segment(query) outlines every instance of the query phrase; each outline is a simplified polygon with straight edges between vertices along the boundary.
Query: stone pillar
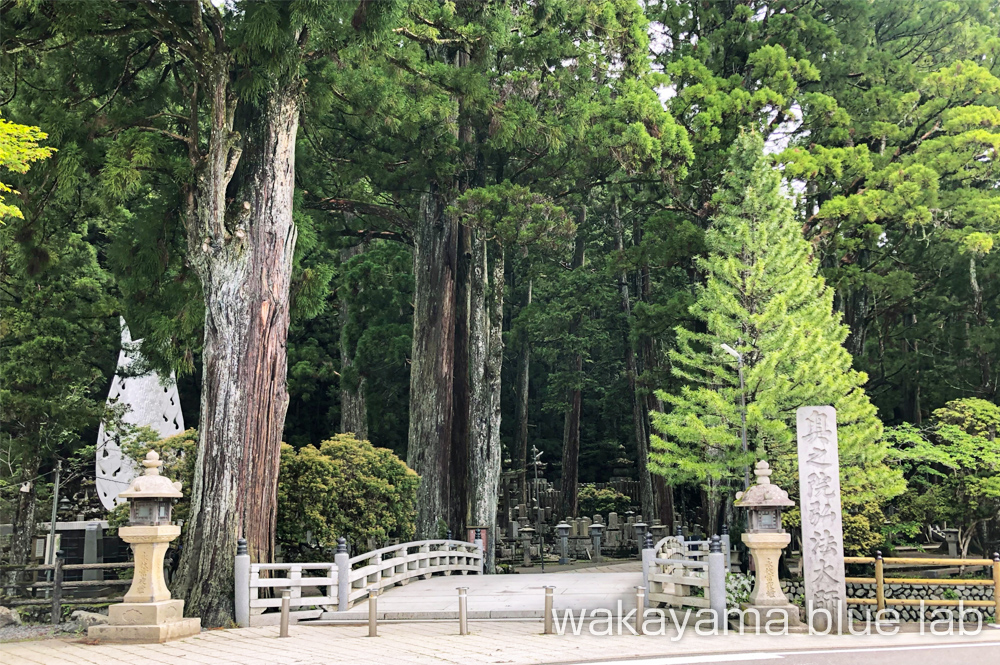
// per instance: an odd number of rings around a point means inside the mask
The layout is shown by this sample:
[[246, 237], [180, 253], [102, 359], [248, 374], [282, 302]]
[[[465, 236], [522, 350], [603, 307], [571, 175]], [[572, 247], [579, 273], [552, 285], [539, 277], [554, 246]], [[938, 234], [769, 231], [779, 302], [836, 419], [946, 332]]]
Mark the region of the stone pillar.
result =
[[251, 563], [247, 548], [246, 539], [240, 538], [238, 542], [237, 554], [235, 558], [235, 586], [234, 591], [235, 619], [238, 627], [250, 627], [250, 571]]
[[[654, 592], [654, 584], [652, 577], [654, 571], [656, 552], [653, 545], [652, 534], [648, 532], [640, 537], [640, 548], [641, 548], [643, 584], [647, 591], [645, 598], [646, 606], [650, 606], [650, 594]], [[659, 591], [658, 587], [655, 590]]]
[[602, 561], [601, 550], [601, 534], [604, 527], [603, 524], [597, 523], [589, 525], [594, 552], [593, 561], [598, 562]]
[[843, 534], [836, 413], [832, 406], [810, 406], [797, 409], [797, 423], [800, 500], [802, 519], [802, 563], [807, 617], [815, 630], [842, 632], [847, 616]]
[[345, 611], [349, 609], [350, 605], [350, 593], [351, 589], [349, 555], [347, 551], [346, 539], [340, 536], [334, 559], [337, 566], [338, 574], [338, 607], [339, 611]]
[[717, 629], [722, 628], [727, 620], [726, 589], [726, 565], [725, 556], [722, 551], [722, 544], [720, 536], [712, 536], [710, 547], [710, 552], [707, 558], [708, 566], [710, 608], [714, 614]]
[[[103, 558], [98, 554], [101, 549], [102, 531], [100, 522], [92, 522], [87, 524], [85, 534], [83, 563], [88, 564], [103, 563]], [[85, 581], [104, 581], [103, 570], [97, 569], [91, 570], [84, 570], [81, 578]]]

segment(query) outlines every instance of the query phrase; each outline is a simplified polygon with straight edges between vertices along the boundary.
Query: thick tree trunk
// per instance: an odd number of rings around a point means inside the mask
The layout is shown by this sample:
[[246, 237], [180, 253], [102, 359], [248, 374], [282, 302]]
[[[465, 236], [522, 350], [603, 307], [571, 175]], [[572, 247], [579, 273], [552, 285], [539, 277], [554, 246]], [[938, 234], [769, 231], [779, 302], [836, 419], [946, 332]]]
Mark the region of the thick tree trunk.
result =
[[447, 520], [454, 533], [462, 534], [471, 517], [469, 487], [470, 425], [470, 392], [472, 388], [470, 374], [471, 332], [471, 303], [473, 271], [472, 266], [473, 256], [472, 229], [462, 223], [457, 226], [457, 262], [455, 296], [455, 332], [453, 414], [450, 477], [451, 513]]
[[[631, 324], [631, 306], [627, 271], [624, 267], [620, 272], [618, 282], [623, 312], [625, 316], [624, 343], [625, 365], [632, 405], [639, 487], [640, 491], [639, 502], [641, 513], [645, 517], [654, 515], [654, 497], [651, 475], [648, 468], [649, 446], [645, 397], [639, 393], [637, 379], [638, 373], [636, 352], [633, 346], [629, 332]], [[615, 241], [617, 253], [623, 258], [624, 249], [623, 226], [616, 202], [613, 207]]]
[[[497, 508], [502, 459], [502, 449], [500, 441], [500, 394], [503, 344], [502, 327], [504, 277], [504, 259], [502, 247], [496, 243], [487, 243], [481, 230], [473, 240], [473, 253], [471, 266], [470, 331], [469, 365], [471, 372], [469, 471], [470, 517], [474, 525], [487, 527], [489, 543], [494, 543], [497, 535]], [[485, 565], [487, 572], [494, 570], [494, 547], [487, 547]], [[492, 252], [487, 251], [490, 244]]]
[[[582, 390], [577, 387], [569, 390], [567, 396], [567, 405], [564, 421], [564, 434], [562, 464], [561, 497], [563, 517], [576, 517], [578, 512], [578, 467], [580, 447], [580, 423], [582, 407]], [[585, 238], [586, 206], [581, 206], [572, 265], [573, 271], [583, 268], [585, 256]], [[572, 358], [570, 368], [575, 383], [580, 382], [583, 366], [583, 355], [578, 352]], [[570, 336], [575, 335], [581, 323], [579, 315], [570, 325]]]
[[[976, 254], [970, 254], [969, 264], [970, 286], [973, 293], [973, 305], [976, 322], [981, 328], [986, 329], [989, 324], [989, 320], [984, 311], [982, 290], [978, 282], [977, 273]], [[993, 383], [993, 376], [989, 354], [980, 342], [976, 344], [976, 354], [980, 364], [981, 381], [978, 391], [981, 396], [990, 400], [996, 393], [996, 387]]]
[[450, 514], [450, 471], [453, 411], [457, 223], [445, 211], [445, 203], [435, 190], [422, 196], [414, 240], [414, 320], [410, 393], [410, 422], [407, 463], [422, 477], [417, 497], [416, 538], [432, 538], [437, 536], [439, 520], [446, 520]]
[[[8, 564], [15, 566], [23, 566], [29, 562], [35, 533], [37, 502], [37, 479], [40, 462], [39, 450], [35, 449], [28, 454], [21, 462], [18, 483], [31, 482], [29, 492], [17, 491], [12, 526]], [[6, 577], [8, 583], [25, 580], [24, 574], [16, 571], [11, 571]], [[9, 589], [11, 593], [17, 589]]]
[[[528, 415], [530, 379], [530, 347], [527, 336], [527, 331], [521, 330], [518, 342], [517, 378], [516, 393], [516, 420], [517, 424], [514, 449], [517, 455], [515, 462], [517, 466], [520, 491], [520, 503], [527, 503], [528, 495], [526, 481], [528, 458], [528, 431], [529, 419]], [[528, 281], [525, 304], [530, 306], [532, 297], [532, 281]]]
[[[660, 519], [663, 524], [672, 525], [679, 518], [675, 513], [672, 487], [668, 486], [662, 476], [657, 475], [651, 479], [654, 493], [653, 514], [644, 517], [649, 524], [654, 519]], [[659, 364], [654, 340], [648, 335], [642, 335], [639, 340], [639, 375], [653, 376]], [[648, 263], [643, 260], [638, 272], [638, 297], [645, 302], [650, 302], [652, 295], [651, 277]], [[646, 416], [647, 447], [650, 428], [648, 414], [654, 411], [663, 411], [663, 404], [655, 396], [649, 385], [645, 385], [643, 391], [645, 400], [644, 409]], [[633, 225], [633, 243], [641, 244], [643, 232], [640, 221], [637, 217]]]
[[[368, 440], [367, 407], [365, 396], [366, 382], [365, 377], [359, 376], [356, 384], [345, 382], [344, 377], [353, 365], [355, 350], [346, 333], [347, 314], [350, 303], [350, 296], [355, 294], [341, 293], [339, 298], [341, 327], [339, 340], [341, 363], [341, 387], [340, 391], [341, 405], [340, 433], [354, 433], [358, 439]], [[340, 256], [342, 264], [364, 252], [364, 245], [358, 245], [341, 250]]]
[[[286, 389], [286, 342], [289, 319], [289, 291], [296, 232], [292, 217], [295, 145], [298, 117], [297, 93], [290, 89], [279, 90], [258, 105], [241, 107], [244, 147], [241, 155], [230, 150], [234, 138], [226, 129], [232, 126], [232, 113], [222, 85], [215, 93], [211, 147], [190, 201], [197, 223], [188, 225], [190, 254], [202, 283], [206, 311], [198, 455], [192, 497], [192, 510], [185, 538], [177, 592], [187, 600], [186, 610], [209, 627], [230, 625], [233, 615], [233, 566], [237, 536], [245, 537], [253, 560], [271, 561], [274, 547], [277, 479], [281, 437], [288, 399]], [[233, 173], [236, 186], [235, 212], [226, 211], [226, 188]]]

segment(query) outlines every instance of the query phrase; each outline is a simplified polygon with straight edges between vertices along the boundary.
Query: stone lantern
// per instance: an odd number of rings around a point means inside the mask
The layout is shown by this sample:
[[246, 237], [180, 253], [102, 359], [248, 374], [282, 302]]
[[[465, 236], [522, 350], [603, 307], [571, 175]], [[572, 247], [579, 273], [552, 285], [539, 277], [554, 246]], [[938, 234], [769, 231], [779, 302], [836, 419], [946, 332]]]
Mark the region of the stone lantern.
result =
[[560, 558], [558, 562], [560, 564], [567, 564], [570, 562], [568, 554], [568, 537], [571, 529], [570, 525], [563, 520], [555, 527], [560, 540]]
[[761, 460], [753, 470], [758, 482], [745, 491], [736, 494], [735, 506], [748, 509], [748, 530], [742, 534], [742, 540], [747, 546], [754, 560], [756, 574], [754, 587], [750, 595], [750, 603], [742, 605], [744, 610], [757, 609], [756, 617], [752, 612], [744, 612], [745, 621], [759, 621], [782, 620], [781, 614], [786, 614], [789, 627], [799, 625], [799, 608], [791, 604], [781, 589], [778, 571], [778, 564], [783, 548], [789, 544], [791, 537], [781, 526], [781, 510], [795, 505], [784, 490], [770, 483], [771, 472], [768, 462]]
[[144, 474], [135, 478], [128, 489], [118, 495], [130, 501], [130, 525], [119, 528], [119, 536], [133, 548], [135, 564], [133, 580], [123, 602], [109, 607], [109, 624], [89, 627], [88, 637], [110, 642], [155, 643], [190, 636], [200, 632], [200, 618], [183, 618], [183, 600], [172, 600], [163, 575], [163, 561], [169, 543], [180, 534], [180, 527], [170, 523], [172, 500], [182, 496], [179, 482], [173, 483], [158, 473], [162, 464], [157, 453], [150, 450], [142, 463], [146, 468]]

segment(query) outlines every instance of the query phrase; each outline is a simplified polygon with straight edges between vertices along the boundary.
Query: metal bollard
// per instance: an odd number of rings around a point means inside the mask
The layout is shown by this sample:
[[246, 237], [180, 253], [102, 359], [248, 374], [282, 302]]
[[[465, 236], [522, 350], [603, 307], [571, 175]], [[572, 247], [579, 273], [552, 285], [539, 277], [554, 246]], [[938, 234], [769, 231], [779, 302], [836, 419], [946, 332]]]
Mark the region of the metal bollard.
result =
[[554, 586], [545, 586], [544, 619], [544, 634], [553, 634], [553, 616]]
[[467, 600], [467, 593], [468, 587], [458, 587], [457, 589], [459, 593], [459, 623], [460, 635], [468, 635]]
[[644, 635], [643, 620], [643, 616], [645, 608], [645, 587], [641, 586], [636, 587], [636, 607], [635, 630], [640, 635]]
[[279, 637], [289, 637], [289, 625], [290, 605], [291, 589], [282, 589], [281, 605], [280, 624]]
[[368, 637], [377, 637], [377, 609], [378, 587], [372, 587], [368, 588], [368, 626], [369, 628]]

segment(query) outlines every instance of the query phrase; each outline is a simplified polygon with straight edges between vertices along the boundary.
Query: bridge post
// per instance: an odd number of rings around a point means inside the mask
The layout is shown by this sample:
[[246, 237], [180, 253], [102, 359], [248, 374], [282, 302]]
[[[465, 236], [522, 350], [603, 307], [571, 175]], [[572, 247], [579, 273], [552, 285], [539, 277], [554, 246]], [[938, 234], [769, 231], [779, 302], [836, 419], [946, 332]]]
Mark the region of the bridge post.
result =
[[[655, 555], [656, 553], [653, 545], [651, 533], [647, 531], [642, 544], [642, 567], [643, 585], [651, 594], [654, 588], [651, 586]], [[649, 593], [645, 596], [647, 608], [649, 604]]]
[[350, 593], [351, 589], [349, 556], [347, 550], [345, 537], [339, 537], [335, 557], [335, 561], [338, 573], [338, 607], [339, 611], [347, 611], [350, 606]]
[[708, 560], [709, 596], [710, 608], [715, 616], [717, 630], [722, 629], [727, 618], [726, 593], [726, 570], [725, 557], [721, 548], [721, 538], [717, 535], [712, 535]]
[[249, 627], [250, 623], [250, 569], [251, 563], [245, 538], [239, 538], [237, 542], [237, 553], [235, 559], [235, 586], [234, 590], [235, 616], [236, 623], [240, 627]]
[[[420, 557], [418, 564], [418, 568], [430, 568], [430, 557]], [[419, 547], [419, 553], [430, 553], [430, 546], [425, 543]], [[424, 580], [429, 578], [430, 575], [424, 574], [419, 576], [419, 579]]]
[[[474, 545], [478, 548], [480, 556], [478, 562], [478, 574], [483, 576], [486, 556], [485, 552], [481, 529], [477, 528], [475, 530], [475, 538]], [[493, 539], [489, 539], [491, 543]]]

